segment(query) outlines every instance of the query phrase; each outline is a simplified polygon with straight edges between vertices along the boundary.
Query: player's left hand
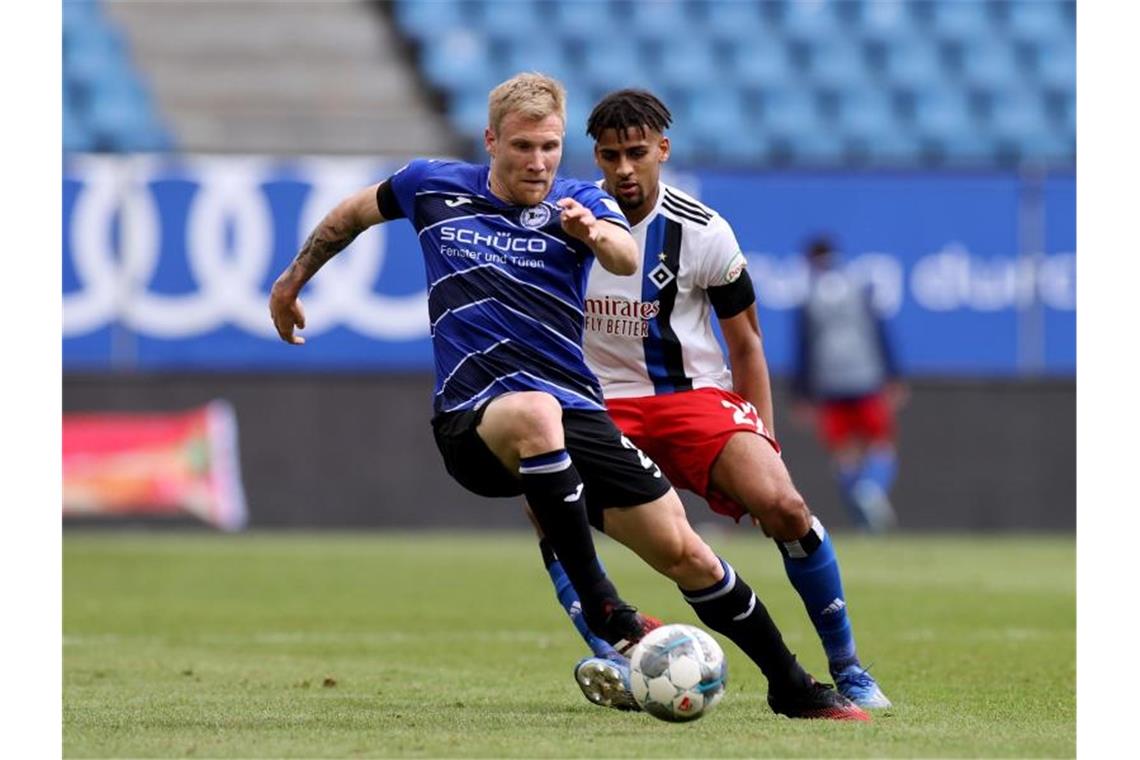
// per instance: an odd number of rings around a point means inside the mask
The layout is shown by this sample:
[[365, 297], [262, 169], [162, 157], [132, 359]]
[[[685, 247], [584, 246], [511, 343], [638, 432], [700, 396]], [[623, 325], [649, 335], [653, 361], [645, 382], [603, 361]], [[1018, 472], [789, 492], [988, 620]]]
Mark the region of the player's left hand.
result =
[[572, 198], [563, 198], [556, 203], [562, 210], [560, 217], [560, 222], [564, 231], [571, 236], [588, 243], [592, 242], [596, 233], [598, 221], [590, 210]]

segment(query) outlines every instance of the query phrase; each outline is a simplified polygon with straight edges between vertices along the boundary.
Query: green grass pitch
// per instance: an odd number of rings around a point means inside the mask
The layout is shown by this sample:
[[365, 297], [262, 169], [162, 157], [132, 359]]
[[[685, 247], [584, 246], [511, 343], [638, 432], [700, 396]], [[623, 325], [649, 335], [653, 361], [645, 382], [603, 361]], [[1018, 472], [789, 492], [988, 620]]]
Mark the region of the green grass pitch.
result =
[[[532, 539], [524, 534], [298, 533], [237, 535], [70, 532], [64, 538], [63, 754], [67, 757], [998, 757], [1075, 756], [1075, 542], [1073, 538], [892, 537], [878, 540], [835, 535], [860, 652], [896, 705], [869, 724], [787, 720], [767, 710], [763, 678], [741, 652], [721, 637], [730, 665], [729, 691], [717, 710], [696, 723], [677, 725], [591, 706], [580, 696], [570, 673], [584, 648], [555, 600]], [[759, 593], [809, 671], [826, 678], [824, 655], [773, 546], [751, 530], [707, 536]], [[698, 622], [672, 586], [621, 547], [603, 538], [598, 547], [627, 599], [670, 622]]]

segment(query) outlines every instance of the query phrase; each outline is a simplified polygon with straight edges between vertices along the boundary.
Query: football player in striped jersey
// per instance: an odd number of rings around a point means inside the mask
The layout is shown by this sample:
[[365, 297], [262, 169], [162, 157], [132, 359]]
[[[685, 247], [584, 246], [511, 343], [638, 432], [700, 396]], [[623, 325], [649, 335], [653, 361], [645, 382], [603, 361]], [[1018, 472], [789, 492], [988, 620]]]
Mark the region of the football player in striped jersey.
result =
[[[728, 222], [709, 206], [661, 180], [661, 165], [669, 159], [671, 114], [665, 105], [649, 91], [628, 89], [610, 93], [594, 107], [586, 129], [595, 142], [595, 159], [604, 176], [601, 186], [616, 198], [643, 253], [634, 277], [615, 277], [600, 269], [592, 273], [586, 294], [586, 361], [600, 380], [609, 412], [625, 435], [659, 465], [674, 485], [704, 497], [714, 511], [738, 520], [745, 516], [771, 538], [782, 555], [787, 576], [799, 595], [821, 640], [838, 690], [863, 708], [887, 708], [891, 703], [858, 658], [837, 558], [830, 536], [793, 484], [775, 436], [770, 381], [757, 318], [754, 289], [740, 248]], [[588, 698], [606, 674], [602, 664], [614, 655], [594, 639], [595, 656], [579, 663], [578, 680]], [[728, 363], [712, 329], [716, 317], [728, 348]], [[544, 547], [544, 559], [557, 583], [557, 559]]]

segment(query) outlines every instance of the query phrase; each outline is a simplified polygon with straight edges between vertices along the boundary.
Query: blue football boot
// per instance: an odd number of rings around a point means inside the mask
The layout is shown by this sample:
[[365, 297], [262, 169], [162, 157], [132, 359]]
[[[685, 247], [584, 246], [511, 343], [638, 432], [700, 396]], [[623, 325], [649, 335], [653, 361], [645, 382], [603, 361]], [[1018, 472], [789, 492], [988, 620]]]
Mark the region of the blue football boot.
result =
[[600, 706], [626, 711], [640, 711], [641, 708], [634, 699], [630, 687], [630, 672], [628, 659], [616, 653], [609, 657], [587, 657], [578, 662], [574, 670], [575, 679], [585, 697], [591, 702]]
[[865, 668], [859, 665], [851, 665], [831, 673], [838, 691], [860, 707], [866, 709], [886, 709], [892, 706], [891, 702], [882, 691], [876, 681]]

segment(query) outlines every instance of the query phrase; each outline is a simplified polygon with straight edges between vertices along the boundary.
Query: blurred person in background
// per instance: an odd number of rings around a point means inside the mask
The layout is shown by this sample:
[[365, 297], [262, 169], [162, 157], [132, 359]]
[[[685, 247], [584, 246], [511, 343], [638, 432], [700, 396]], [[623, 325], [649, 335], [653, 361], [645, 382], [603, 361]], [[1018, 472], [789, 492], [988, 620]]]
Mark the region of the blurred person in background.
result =
[[[596, 269], [590, 277], [586, 297], [586, 360], [601, 382], [610, 414], [628, 438], [652, 458], [675, 485], [704, 497], [714, 511], [737, 520], [746, 515], [776, 543], [789, 579], [800, 596], [822, 642], [839, 692], [863, 708], [886, 708], [892, 704], [860, 662], [847, 609], [838, 560], [830, 536], [794, 486], [774, 434], [773, 402], [752, 284], [742, 252], [729, 223], [714, 210], [661, 180], [661, 166], [670, 158], [670, 140], [664, 133], [673, 120], [668, 108], [648, 90], [628, 89], [607, 94], [592, 110], [586, 130], [595, 141], [595, 160], [604, 175], [601, 187], [615, 197], [630, 223], [641, 252], [635, 277], [618, 277]], [[582, 660], [575, 671], [581, 689], [592, 702], [620, 707], [631, 701], [610, 699], [624, 677], [625, 660], [600, 641], [585, 637], [596, 655]], [[561, 572], [555, 551], [542, 543], [543, 556], [561, 601], [573, 618], [574, 590]], [[716, 317], [728, 348], [728, 367], [712, 327]]]
[[484, 143], [491, 165], [416, 159], [385, 181], [350, 195], [325, 216], [270, 291], [270, 312], [280, 337], [293, 345], [305, 342], [295, 331], [306, 326], [298, 292], [322, 266], [367, 227], [406, 217], [417, 230], [425, 263], [433, 350], [437, 372], [432, 425], [447, 470], [463, 487], [486, 498], [525, 495], [543, 537], [578, 593], [586, 632], [623, 654], [658, 623], [625, 604], [596, 557], [590, 524], [627, 546], [676, 584], [703, 623], [735, 642], [757, 663], [769, 682], [769, 706], [790, 717], [868, 720], [868, 716], [842, 696], [819, 684], [797, 663], [767, 611], [746, 582], [691, 529], [679, 497], [654, 462], [625, 438], [607, 415], [598, 381], [586, 364], [582, 346], [586, 280], [594, 257], [606, 272], [620, 278], [635, 272], [641, 255], [617, 202], [594, 184], [556, 177], [565, 131], [565, 90], [558, 81], [540, 74], [519, 74], [491, 91]]
[[796, 315], [797, 347], [793, 387], [796, 398], [796, 416], [806, 424], [813, 423], [829, 455], [842, 498], [859, 528], [880, 534], [894, 527], [898, 520], [888, 497], [897, 473], [894, 412], [906, 401], [907, 389], [901, 381], [884, 321], [874, 306], [871, 288], [856, 281], [836, 263], [833, 241], [821, 235], [808, 242], [804, 253], [809, 264], [809, 287], [807, 297]]

